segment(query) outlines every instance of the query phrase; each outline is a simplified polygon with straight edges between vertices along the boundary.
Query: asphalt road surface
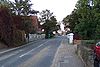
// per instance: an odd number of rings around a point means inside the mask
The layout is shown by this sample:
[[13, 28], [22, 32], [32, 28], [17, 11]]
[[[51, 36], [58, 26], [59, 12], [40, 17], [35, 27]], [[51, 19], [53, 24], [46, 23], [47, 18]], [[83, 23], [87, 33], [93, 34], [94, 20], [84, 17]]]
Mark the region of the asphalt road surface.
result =
[[[73, 50], [69, 48], [72, 46], [67, 47], [69, 46], [66, 46], [67, 44], [65, 46], [65, 48], [63, 44], [62, 46], [61, 45], [62, 42], [64, 45], [64, 42], [65, 44], [67, 40], [68, 41], [66, 36], [62, 36], [60, 37], [56, 37], [52, 39], [48, 39], [40, 40], [34, 42], [28, 43], [30, 44], [20, 49], [18, 49], [14, 51], [12, 51], [0, 56], [0, 67], [51, 67], [51, 66], [53, 63], [54, 57], [55, 59], [56, 54], [60, 56], [61, 55], [56, 53], [59, 52], [58, 48], [61, 46], [61, 48], [60, 49], [61, 53], [60, 51], [61, 54], [62, 52], [62, 50], [64, 54], [68, 55], [66, 56], [69, 57], [66, 61], [70, 60], [74, 62], [77, 62], [77, 60], [75, 60], [76, 57], [74, 55], [74, 53], [71, 54], [70, 50]], [[73, 63], [73, 66], [69, 66], [72, 65], [71, 63], [66, 63], [68, 64], [64, 67], [75, 67], [79, 64], [76, 63], [76, 64]], [[74, 56], [74, 57], [72, 58], [68, 56], [72, 55]], [[64, 47], [64, 49], [66, 48], [66, 51], [64, 50], [63, 49]], [[80, 65], [79, 67], [84, 67]], [[65, 66], [61, 66], [59, 67], [63, 67]], [[59, 57], [58, 59], [60, 59]], [[57, 65], [56, 67], [58, 67]], [[67, 54], [66, 53], [67, 52]]]
[[29, 46], [27, 46], [21, 49], [15, 50], [17, 51], [10, 52], [0, 57], [0, 67], [50, 67], [50, 66], [52, 63], [54, 57], [57, 50], [57, 49], [61, 43], [61, 41], [66, 37], [57, 37], [53, 39], [51, 39], [38, 41], [34, 43], [34, 42], [29, 44]]

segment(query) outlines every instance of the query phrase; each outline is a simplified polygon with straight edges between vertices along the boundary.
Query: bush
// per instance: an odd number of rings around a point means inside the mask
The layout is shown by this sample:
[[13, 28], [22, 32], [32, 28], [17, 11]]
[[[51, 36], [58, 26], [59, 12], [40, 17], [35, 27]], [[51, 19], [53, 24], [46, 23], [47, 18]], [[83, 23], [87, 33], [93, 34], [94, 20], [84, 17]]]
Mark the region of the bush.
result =
[[[16, 22], [14, 22], [15, 20], [13, 19], [15, 19], [11, 14], [8, 8], [4, 7], [0, 7], [0, 40], [2, 41], [9, 47], [17, 46], [22, 44], [22, 42], [23, 44], [25, 40], [24, 35], [25, 34], [24, 31], [18, 30], [23, 28], [21, 28], [22, 26], [21, 27], [22, 23], [20, 23], [21, 21], [20, 20], [16, 20]], [[20, 17], [16, 18], [19, 19], [20, 19]], [[18, 23], [19, 23], [19, 24], [18, 25]], [[20, 25], [20, 26], [19, 27], [19, 25]]]
[[19, 46], [25, 43], [25, 31], [20, 30], [16, 30], [14, 33], [13, 42], [14, 40], [14, 46]]
[[96, 44], [97, 40], [84, 40], [80, 41], [83, 42], [81, 44], [86, 47], [90, 48], [94, 45]]
[[14, 26], [12, 22], [13, 22], [9, 9], [5, 7], [0, 7], [0, 40], [3, 40], [6, 44], [8, 46], [13, 46], [13, 41], [12, 43], [13, 37], [13, 31], [14, 27], [13, 29]]

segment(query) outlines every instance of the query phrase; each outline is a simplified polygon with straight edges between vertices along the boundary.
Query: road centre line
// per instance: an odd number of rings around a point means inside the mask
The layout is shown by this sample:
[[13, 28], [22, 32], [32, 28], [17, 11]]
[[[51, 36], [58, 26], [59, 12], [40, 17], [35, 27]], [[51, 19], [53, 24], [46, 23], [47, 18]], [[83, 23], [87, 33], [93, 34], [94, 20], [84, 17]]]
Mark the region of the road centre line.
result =
[[24, 50], [19, 50], [19, 51], [12, 53], [12, 54], [0, 57], [0, 61], [1, 61], [10, 57], [15, 55], [20, 52]]
[[17, 54], [11, 54], [11, 55], [0, 57], [0, 61], [1, 61], [10, 57], [15, 55]]
[[47, 41], [45, 42], [39, 46], [33, 49], [28, 52], [23, 54], [20, 56], [18, 57], [22, 57], [28, 54], [36, 49], [40, 48], [42, 46], [46, 43], [49, 41]]
[[[0, 54], [3, 54], [4, 53], [15, 50], [29, 45], [30, 44], [34, 42], [27, 43], [26, 45], [20, 46], [19, 47], [15, 47], [15, 48], [7, 49], [7, 50], [0, 52]], [[35, 41], [34, 41], [35, 42]]]
[[[12, 54], [6, 56], [0, 57], [0, 61], [1, 61], [10, 57], [15, 55], [20, 52], [24, 50], [20, 50], [16, 52], [15, 52]], [[20, 56], [21, 57], [22, 57], [27, 54], [36, 49], [40, 47], [46, 43], [49, 41], [47, 41], [45, 42], [39, 46], [26, 53], [25, 54]]]

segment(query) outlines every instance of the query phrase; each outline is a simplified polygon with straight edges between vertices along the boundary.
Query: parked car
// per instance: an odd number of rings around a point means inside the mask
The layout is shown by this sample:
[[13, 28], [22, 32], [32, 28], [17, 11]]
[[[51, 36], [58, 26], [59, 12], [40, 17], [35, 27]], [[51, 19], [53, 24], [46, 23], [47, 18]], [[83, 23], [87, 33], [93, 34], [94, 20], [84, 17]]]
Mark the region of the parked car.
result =
[[100, 42], [96, 43], [96, 44], [93, 49], [94, 51], [94, 67], [100, 67]]

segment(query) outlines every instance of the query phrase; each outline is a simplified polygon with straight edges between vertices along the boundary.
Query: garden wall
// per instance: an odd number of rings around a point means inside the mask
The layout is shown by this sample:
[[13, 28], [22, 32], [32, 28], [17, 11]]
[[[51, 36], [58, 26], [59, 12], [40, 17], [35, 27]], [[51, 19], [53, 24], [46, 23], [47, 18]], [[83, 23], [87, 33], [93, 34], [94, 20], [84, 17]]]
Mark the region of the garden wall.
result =
[[77, 53], [78, 55], [82, 60], [85, 64], [85, 67], [93, 67], [93, 50], [91, 48], [93, 44], [94, 46], [95, 41], [93, 40], [81, 40], [81, 43], [77, 45]]

